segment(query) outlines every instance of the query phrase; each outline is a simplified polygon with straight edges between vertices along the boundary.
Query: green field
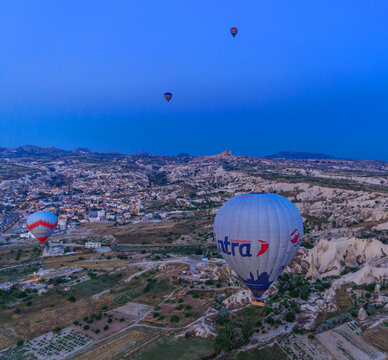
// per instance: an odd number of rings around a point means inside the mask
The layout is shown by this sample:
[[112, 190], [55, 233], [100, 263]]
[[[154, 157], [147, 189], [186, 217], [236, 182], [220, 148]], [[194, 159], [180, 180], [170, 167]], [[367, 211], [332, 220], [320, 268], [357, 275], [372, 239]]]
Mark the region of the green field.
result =
[[280, 360], [288, 360], [288, 358], [285, 353], [281, 350], [279, 346], [275, 344], [271, 347], [269, 346], [265, 348], [260, 349], [256, 349], [244, 352], [240, 352], [231, 359], [235, 360], [275, 360], [273, 359]]
[[103, 291], [117, 285], [121, 278], [122, 277], [116, 276], [102, 275], [93, 279], [77, 284], [72, 287], [72, 294], [77, 297], [78, 296], [82, 296], [93, 295]]
[[163, 360], [194, 360], [204, 358], [202, 357], [208, 356], [214, 353], [213, 341], [202, 339], [176, 339], [172, 337], [164, 337], [151, 344], [133, 355], [132, 355], [131, 359], [136, 360], [156, 360], [154, 359]]

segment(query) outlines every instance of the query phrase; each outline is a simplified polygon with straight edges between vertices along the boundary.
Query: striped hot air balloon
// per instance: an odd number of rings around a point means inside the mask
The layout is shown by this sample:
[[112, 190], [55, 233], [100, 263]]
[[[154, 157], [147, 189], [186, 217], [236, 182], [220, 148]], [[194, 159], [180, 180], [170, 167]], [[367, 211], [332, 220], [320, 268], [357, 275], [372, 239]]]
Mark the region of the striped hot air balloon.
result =
[[165, 99], [169, 102], [170, 101], [172, 97], [172, 93], [168, 92], [164, 93], [164, 95]]
[[57, 216], [51, 212], [45, 211], [39, 211], [30, 215], [27, 220], [27, 227], [34, 236], [43, 244], [47, 239], [53, 232], [58, 223]]
[[234, 38], [238, 32], [238, 29], [236, 27], [232, 27], [231, 29], [230, 27], [230, 33], [231, 33]]
[[287, 199], [279, 195], [267, 193], [250, 193], [237, 196], [229, 200], [221, 207], [216, 216], [214, 224], [214, 236], [219, 250], [226, 261], [244, 282], [254, 295], [254, 304], [263, 305], [261, 296], [279, 276], [294, 257], [300, 245], [303, 232], [303, 221], [298, 209]]

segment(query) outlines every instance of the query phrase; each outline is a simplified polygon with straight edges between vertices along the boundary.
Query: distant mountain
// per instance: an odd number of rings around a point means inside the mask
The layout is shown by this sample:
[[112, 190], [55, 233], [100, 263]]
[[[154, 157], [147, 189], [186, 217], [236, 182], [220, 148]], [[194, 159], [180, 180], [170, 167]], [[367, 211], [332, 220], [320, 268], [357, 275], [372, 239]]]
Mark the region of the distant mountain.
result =
[[142, 156], [149, 156], [151, 155], [147, 152], [145, 151], [141, 151], [133, 155]]
[[275, 154], [265, 156], [265, 158], [278, 159], [339, 159], [335, 157], [330, 155], [318, 153], [303, 152], [289, 151], [282, 151]]
[[24, 146], [6, 148], [1, 146], [0, 151], [0, 157], [4, 158], [5, 157], [11, 158], [26, 157], [45, 157], [49, 156], [52, 157], [56, 157], [67, 154], [67, 151], [53, 147], [45, 148], [40, 147], [32, 145], [22, 145]]

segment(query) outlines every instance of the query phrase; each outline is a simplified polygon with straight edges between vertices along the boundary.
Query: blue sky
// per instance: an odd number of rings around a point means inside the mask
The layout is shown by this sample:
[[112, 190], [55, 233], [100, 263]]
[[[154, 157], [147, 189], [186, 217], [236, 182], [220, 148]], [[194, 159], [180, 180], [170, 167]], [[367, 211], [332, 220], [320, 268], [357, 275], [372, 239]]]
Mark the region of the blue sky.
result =
[[[271, 1], [248, 0], [242, 1], [211, 0], [81, 1], [19, 1], [0, 1], [0, 146], [31, 144], [64, 148], [88, 147], [93, 150], [132, 153], [144, 150], [156, 154], [176, 154], [182, 152], [200, 155], [217, 153], [230, 148], [235, 154], [261, 156], [284, 150], [320, 152], [346, 157], [388, 160], [388, 46], [387, 1], [313, 1], [309, 0]], [[173, 92], [173, 99], [168, 103], [162, 98], [165, 91]], [[236, 26], [240, 31], [234, 39], [229, 33], [230, 26]]]

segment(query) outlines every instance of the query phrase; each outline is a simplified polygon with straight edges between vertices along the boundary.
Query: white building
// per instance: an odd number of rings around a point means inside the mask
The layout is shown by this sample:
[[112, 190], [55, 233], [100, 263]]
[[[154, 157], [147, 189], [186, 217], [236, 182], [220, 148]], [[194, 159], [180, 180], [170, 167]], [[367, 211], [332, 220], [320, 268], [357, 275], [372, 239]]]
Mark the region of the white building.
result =
[[86, 242], [85, 245], [86, 248], [91, 249], [100, 249], [101, 247], [101, 243], [97, 242]]

